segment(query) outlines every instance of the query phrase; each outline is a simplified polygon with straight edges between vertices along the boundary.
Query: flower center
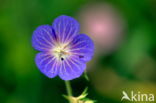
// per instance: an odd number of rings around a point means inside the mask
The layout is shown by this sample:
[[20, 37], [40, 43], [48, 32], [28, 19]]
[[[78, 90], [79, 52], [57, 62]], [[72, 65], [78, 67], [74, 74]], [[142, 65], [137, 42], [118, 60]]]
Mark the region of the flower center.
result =
[[68, 45], [66, 44], [60, 44], [56, 45], [52, 50], [52, 53], [57, 59], [62, 61], [68, 57], [69, 57], [70, 53], [69, 50], [70, 50]]

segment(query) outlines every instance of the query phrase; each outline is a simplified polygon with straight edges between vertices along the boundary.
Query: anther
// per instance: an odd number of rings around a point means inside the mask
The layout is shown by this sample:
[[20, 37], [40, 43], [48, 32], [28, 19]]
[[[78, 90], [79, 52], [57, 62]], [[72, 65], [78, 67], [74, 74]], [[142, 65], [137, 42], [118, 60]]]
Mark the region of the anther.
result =
[[84, 56], [80, 55], [79, 58], [84, 58]]
[[65, 59], [61, 57], [62, 62], [63, 60]]

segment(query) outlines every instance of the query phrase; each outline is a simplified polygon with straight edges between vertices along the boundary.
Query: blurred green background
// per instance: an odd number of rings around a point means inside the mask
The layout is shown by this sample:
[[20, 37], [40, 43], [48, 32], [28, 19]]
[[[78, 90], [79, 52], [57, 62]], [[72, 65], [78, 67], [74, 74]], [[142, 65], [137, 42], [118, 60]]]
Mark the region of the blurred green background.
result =
[[[55, 17], [65, 14], [76, 18], [80, 23], [82, 32], [90, 35], [95, 42], [96, 47], [94, 59], [88, 63], [87, 72], [90, 81], [87, 81], [84, 76], [71, 81], [74, 96], [81, 94], [85, 87], [89, 87], [88, 93], [90, 94], [87, 97], [100, 103], [121, 103], [122, 91], [124, 90], [128, 92], [132, 91], [144, 93], [152, 93], [156, 95], [156, 0], [80, 0], [1, 0], [0, 3], [0, 56], [0, 103], [67, 103], [66, 99], [62, 98], [62, 94], [66, 94], [65, 86], [63, 81], [57, 77], [52, 79], [45, 77], [37, 68], [34, 61], [35, 55], [37, 52], [31, 47], [31, 39], [33, 31], [40, 25], [47, 24], [51, 24]], [[101, 29], [95, 29], [97, 26], [92, 23], [93, 19], [96, 23], [96, 20], [90, 15], [95, 13], [97, 9], [98, 13], [95, 16], [103, 13], [104, 17], [100, 20], [105, 21], [101, 31]], [[96, 43], [102, 39], [98, 39], [104, 34], [103, 41]], [[114, 44], [112, 43], [116, 38], [120, 38]], [[91, 31], [90, 26], [93, 26], [95, 31]], [[100, 36], [95, 34], [100, 30]], [[108, 19], [115, 14], [114, 18]], [[106, 43], [107, 37], [110, 39]], [[106, 28], [106, 31], [103, 31], [105, 26]], [[109, 17], [105, 17], [108, 13]], [[86, 20], [90, 20], [86, 24]], [[113, 23], [117, 21], [117, 25]], [[114, 8], [114, 9], [109, 11], [108, 10]], [[110, 37], [109, 33], [112, 34]]]

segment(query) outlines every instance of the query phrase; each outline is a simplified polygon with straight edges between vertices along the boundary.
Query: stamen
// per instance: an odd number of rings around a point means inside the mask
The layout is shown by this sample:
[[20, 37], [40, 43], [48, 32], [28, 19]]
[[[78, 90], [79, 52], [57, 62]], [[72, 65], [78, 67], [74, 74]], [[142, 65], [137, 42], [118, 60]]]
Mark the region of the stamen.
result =
[[52, 49], [52, 53], [57, 59], [62, 61], [66, 59], [64, 58], [66, 58], [70, 55], [69, 51], [69, 47], [68, 46], [70, 45], [62, 44], [58, 44], [60, 45], [56, 45], [54, 49]]

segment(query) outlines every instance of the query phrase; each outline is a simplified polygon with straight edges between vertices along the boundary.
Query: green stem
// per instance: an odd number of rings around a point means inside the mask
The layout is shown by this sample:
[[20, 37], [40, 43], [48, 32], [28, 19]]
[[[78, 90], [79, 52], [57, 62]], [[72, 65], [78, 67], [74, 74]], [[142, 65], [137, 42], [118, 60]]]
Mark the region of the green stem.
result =
[[[65, 81], [66, 88], [68, 96], [72, 96], [72, 89], [70, 83], [70, 81]], [[70, 103], [71, 103], [70, 99], [69, 102]]]

